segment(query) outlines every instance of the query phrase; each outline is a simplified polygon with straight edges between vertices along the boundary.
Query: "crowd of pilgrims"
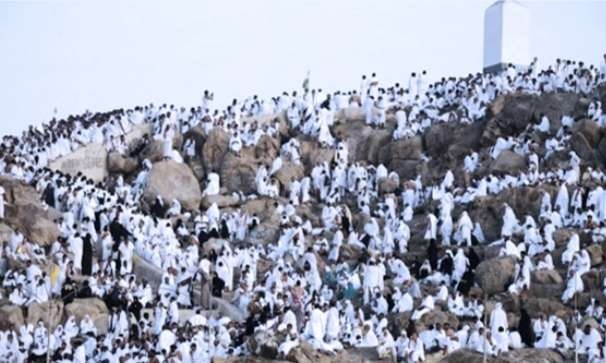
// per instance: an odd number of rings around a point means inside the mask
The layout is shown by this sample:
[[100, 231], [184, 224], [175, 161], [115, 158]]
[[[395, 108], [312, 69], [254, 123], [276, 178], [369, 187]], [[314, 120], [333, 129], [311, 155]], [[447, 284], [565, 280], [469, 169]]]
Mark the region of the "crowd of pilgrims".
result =
[[[108, 331], [99, 332], [91, 315], [78, 321], [72, 316], [49, 331], [43, 320], [0, 333], [0, 360], [8, 362], [44, 361], [48, 353], [55, 362], [209, 362], [211, 358], [255, 354], [249, 340], [257, 335], [276, 342], [279, 356], [285, 356], [304, 341], [329, 355], [350, 347], [377, 349], [378, 354], [405, 362], [423, 362], [427, 353], [465, 348], [494, 355], [521, 347], [553, 348], [564, 352], [577, 351], [593, 362], [606, 362], [603, 338], [606, 314], [597, 302], [576, 313], [594, 316], [601, 326], [578, 326], [574, 332], [556, 315], [533, 318], [522, 308], [519, 326], [509, 326], [504, 308], [498, 303], [489, 314], [482, 299], [468, 294], [474, 283], [474, 269], [481, 262], [475, 250], [480, 243], [501, 246], [500, 254], [515, 258], [515, 279], [507, 290], [514, 295], [530, 288], [532, 270], [553, 269], [554, 234], [559, 228], [574, 227], [591, 234], [595, 244], [606, 240], [606, 191], [600, 186], [590, 189], [580, 184], [589, 178], [603, 185], [606, 177], [599, 169], [581, 172], [579, 156], [570, 151], [570, 168], [544, 171], [540, 168], [555, 151], [568, 149], [571, 126], [577, 121], [565, 114], [556, 133], [546, 115], [515, 137], [499, 138], [489, 152], [495, 160], [505, 149], [526, 156], [528, 169], [516, 174], [488, 175], [459, 186], [449, 170], [439, 184], [429, 185], [419, 178], [403, 182], [383, 165], [350, 162], [347, 143], [330, 134], [338, 110], [360, 106], [370, 126], [383, 128], [387, 112], [395, 114], [394, 140], [420, 134], [433, 124], [444, 122], [473, 123], [483, 118], [487, 104], [500, 94], [519, 92], [531, 94], [560, 91], [590, 94], [595, 87], [606, 82], [606, 58], [600, 68], [562, 59], [540, 72], [535, 62], [523, 69], [511, 66], [497, 74], [476, 74], [429, 84], [426, 72], [412, 73], [407, 84], [383, 85], [376, 74], [362, 78], [359, 90], [325, 93], [320, 89], [305, 89], [265, 100], [255, 96], [242, 101], [235, 100], [222, 111], [213, 110], [213, 94], [205, 90], [201, 105], [189, 109], [155, 104], [104, 113], [87, 113], [28, 129], [21, 137], [3, 136], [0, 151], [0, 172], [35, 186], [45, 203], [59, 211], [60, 238], [44, 248], [15, 231], [2, 246], [2, 297], [21, 307], [61, 298], [66, 304], [78, 298], [99, 297], [109, 308]], [[301, 163], [298, 139], [283, 140], [278, 158], [256, 170], [256, 192], [244, 199], [285, 196], [286, 203], [274, 202], [279, 219], [279, 239], [265, 244], [245, 243], [259, 223], [259, 216], [239, 210], [222, 211], [216, 204], [205, 210], [185, 211], [177, 200], [165, 206], [160, 197], [147, 214], [141, 209], [143, 191], [153, 164], [145, 159], [135, 179], [116, 178], [97, 184], [81, 175], [71, 176], [48, 168], [49, 162], [90, 143], [102, 143], [109, 150], [136, 157], [151, 139], [162, 140], [164, 158], [182, 162], [196, 156], [196, 142], [187, 138], [182, 145], [173, 145], [173, 136], [200, 125], [205, 133], [220, 127], [230, 134], [229, 149], [234, 153], [257, 143], [261, 136], [277, 134], [279, 121], [254, 121], [284, 111], [291, 128], [334, 150], [333, 160], [315, 165], [310, 173], [281, 191], [273, 177], [285, 160]], [[559, 187], [555, 201], [545, 192], [537, 221], [530, 216], [516, 216], [513, 209], [505, 204], [500, 240], [485, 240], [481, 225], [464, 212], [453, 221], [453, 207], [509, 188], [546, 183]], [[561, 258], [567, 269], [564, 303], [584, 289], [582, 276], [591, 268], [591, 260], [578, 235], [573, 233]], [[422, 206], [434, 201], [439, 207], [426, 213], [425, 258], [408, 265], [403, 261], [412, 235], [408, 224]], [[211, 307], [194, 293], [199, 286], [209, 286], [211, 296], [226, 299], [246, 315], [245, 322], [203, 312]], [[421, 328], [418, 321], [438, 304], [461, 320], [459, 327], [437, 324]], [[133, 257], [138, 256], [163, 272], [158, 289], [133, 274]], [[296, 212], [298, 205], [321, 203], [321, 225], [314, 225]], [[124, 136], [138, 124], [149, 123], [153, 132], [129, 147]], [[220, 174], [211, 171], [203, 184], [204, 196], [220, 194]], [[599, 99], [592, 99], [586, 116], [603, 126], [606, 122]], [[529, 134], [537, 131], [548, 134], [545, 155], [538, 156]], [[378, 184], [383, 178], [394, 178], [401, 186], [396, 194], [379, 195]], [[388, 323], [388, 315], [410, 312], [411, 318], [406, 330]], [[358, 261], [347, 263], [339, 255], [344, 245], [363, 252]], [[464, 169], [472, 176], [480, 161], [477, 151], [464, 158]], [[217, 250], [202, 248], [212, 237], [228, 240]], [[368, 221], [358, 231], [353, 225], [353, 214], [363, 214]], [[257, 272], [260, 259], [272, 262], [266, 273]], [[350, 210], [343, 199], [352, 197], [358, 204]], [[0, 196], [0, 221], [4, 218], [5, 199]], [[194, 314], [183, 319], [183, 309], [192, 309]]]

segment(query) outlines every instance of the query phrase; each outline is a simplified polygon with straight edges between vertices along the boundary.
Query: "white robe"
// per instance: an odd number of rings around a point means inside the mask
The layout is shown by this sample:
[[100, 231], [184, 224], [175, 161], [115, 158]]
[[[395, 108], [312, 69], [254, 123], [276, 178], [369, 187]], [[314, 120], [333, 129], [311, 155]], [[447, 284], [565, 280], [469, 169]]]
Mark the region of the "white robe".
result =
[[494, 309], [491, 313], [490, 318], [490, 325], [492, 334], [495, 335], [497, 334], [500, 327], [504, 328], [506, 332], [508, 329], [508, 325], [507, 316], [505, 312], [502, 307], [502, 303], [497, 303]]
[[583, 280], [578, 272], [575, 272], [572, 277], [568, 280], [566, 289], [562, 296], [562, 301], [567, 302], [578, 292], [582, 292], [584, 288]]
[[218, 195], [220, 192], [220, 178], [218, 174], [216, 173], [210, 173], [207, 178], [208, 182], [208, 183], [202, 194], [203, 196], [207, 196]]

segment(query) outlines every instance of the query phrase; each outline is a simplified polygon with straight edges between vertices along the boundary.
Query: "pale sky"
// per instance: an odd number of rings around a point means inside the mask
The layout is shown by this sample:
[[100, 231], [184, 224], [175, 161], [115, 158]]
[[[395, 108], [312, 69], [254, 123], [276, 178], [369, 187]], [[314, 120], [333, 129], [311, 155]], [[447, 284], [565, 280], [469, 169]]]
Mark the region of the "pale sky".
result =
[[[431, 78], [463, 75], [482, 70], [483, 13], [494, 0], [395, 0], [391, 1], [345, 0], [254, 0], [218, 1], [28, 1], [0, 2], [0, 135], [19, 132], [28, 126], [51, 119], [55, 106], [60, 117], [86, 110], [101, 111], [122, 107], [127, 108], [152, 102], [192, 107], [199, 104], [204, 89], [214, 90], [220, 108], [230, 100], [256, 94], [267, 97], [299, 88], [307, 70], [311, 71], [312, 87], [321, 87], [329, 91], [358, 88], [360, 75], [376, 71], [381, 81], [406, 83], [410, 72], [426, 69]], [[532, 18], [531, 45], [533, 54], [543, 63], [551, 63], [558, 57], [576, 59], [599, 65], [606, 50], [606, 1], [530, 1], [523, 1], [530, 9]]]

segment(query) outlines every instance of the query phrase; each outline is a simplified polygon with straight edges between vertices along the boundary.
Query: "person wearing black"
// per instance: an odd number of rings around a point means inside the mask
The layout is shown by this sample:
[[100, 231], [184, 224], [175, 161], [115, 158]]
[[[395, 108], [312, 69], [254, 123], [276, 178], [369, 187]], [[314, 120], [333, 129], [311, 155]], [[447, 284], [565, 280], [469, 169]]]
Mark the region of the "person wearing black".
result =
[[472, 286], [473, 288], [475, 281], [475, 275], [472, 270], [468, 268], [463, 275], [457, 287], [458, 291], [465, 296], [470, 290]]
[[439, 266], [439, 271], [444, 274], [452, 277], [453, 267], [454, 269], [452, 254], [449, 250], [446, 254], [440, 261]]
[[530, 316], [523, 306], [520, 310], [520, 318], [518, 326], [518, 331], [520, 335], [522, 342], [528, 347], [533, 347], [535, 340], [535, 336]]
[[[111, 223], [110, 222], [109, 228], [110, 234], [111, 234], [114, 241], [121, 241], [127, 238], [130, 234], [130, 233], [119, 221], [119, 212]], [[119, 246], [119, 242], [114, 245], [114, 251], [117, 251]]]
[[437, 244], [435, 239], [431, 239], [428, 246], [427, 251], [428, 258], [432, 271], [434, 271], [437, 269], [438, 257], [438, 249]]
[[203, 229], [200, 232], [198, 236], [198, 240], [200, 245], [202, 245], [209, 240], [215, 238], [215, 239], [220, 238], [220, 234], [219, 233], [215, 227], [214, 227], [209, 231], [208, 232]]
[[349, 236], [350, 228], [350, 221], [346, 213], [343, 213], [341, 217], [341, 229], [344, 237], [346, 238]]
[[[52, 184], [53, 183], [48, 183], [43, 193], [43, 199], [47, 205], [48, 205], [53, 208], [57, 207], [56, 206], [55, 201], [55, 189]], [[60, 187], [61, 183], [59, 180], [58, 184]]]
[[470, 247], [467, 253], [467, 256], [469, 260], [469, 269], [474, 270], [479, 264], [481, 262], [479, 257], [475, 251], [473, 247]]
[[93, 255], [93, 248], [91, 240], [92, 238], [90, 234], [86, 234], [86, 235], [83, 239], [83, 248], [81, 265], [82, 267], [82, 274], [89, 277], [92, 273]]
[[139, 321], [141, 317], [141, 311], [143, 307], [141, 303], [137, 297], [133, 297], [133, 302], [129, 305], [128, 310], [129, 312], [133, 314], [137, 321]]
[[63, 301], [64, 305], [65, 305], [69, 304], [74, 301], [75, 294], [76, 294], [74, 282], [71, 279], [67, 278], [61, 290], [61, 298]]
[[229, 229], [229, 228], [225, 219], [222, 219], [221, 221], [220, 238], [225, 239], [229, 239], [229, 234], [230, 236]]
[[154, 203], [151, 208], [151, 213], [154, 217], [159, 218], [164, 218], [167, 210], [161, 198], [159, 197], [157, 198], [156, 198]]
[[93, 293], [92, 290], [89, 285], [89, 281], [84, 279], [82, 287], [77, 291], [76, 296], [79, 298], [91, 298], [93, 297]]
[[212, 287], [212, 296], [220, 298], [222, 297], [222, 292], [225, 286], [225, 282], [218, 276], [216, 272], [214, 274], [213, 272]]

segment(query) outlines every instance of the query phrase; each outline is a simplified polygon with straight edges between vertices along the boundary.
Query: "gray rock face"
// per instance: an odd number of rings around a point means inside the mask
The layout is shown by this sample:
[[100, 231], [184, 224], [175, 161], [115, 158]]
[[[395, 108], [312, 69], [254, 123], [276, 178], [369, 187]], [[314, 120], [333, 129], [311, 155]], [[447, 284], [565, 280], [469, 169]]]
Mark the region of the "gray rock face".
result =
[[492, 104], [490, 108], [493, 116], [488, 122], [482, 135], [481, 140], [483, 146], [491, 146], [499, 136], [509, 136], [520, 132], [527, 127], [529, 123], [537, 122], [540, 118], [540, 114], [545, 114], [550, 120], [553, 131], [557, 130], [560, 121], [563, 115], [580, 116], [582, 111], [581, 98], [579, 94], [573, 93], [547, 93], [542, 95], [514, 94], [498, 97]]
[[148, 281], [153, 290], [157, 290], [161, 282], [162, 276], [162, 271], [147, 261], [137, 254], [133, 255], [133, 271], [139, 281], [144, 279]]
[[24, 324], [24, 316], [21, 307], [5, 302], [0, 307], [0, 329], [3, 330], [17, 329]]
[[106, 305], [101, 299], [95, 298], [88, 298], [84, 299], [75, 299], [72, 303], [65, 305], [64, 312], [65, 318], [68, 318], [73, 315], [78, 323], [88, 315], [92, 319], [98, 334], [103, 334], [107, 333], [108, 327], [109, 310]]
[[59, 217], [58, 213], [40, 201], [40, 194], [32, 187], [15, 179], [8, 177], [0, 177], [0, 184], [5, 190], [5, 199], [8, 204], [5, 208], [5, 218], [4, 222], [15, 230], [19, 231], [30, 241], [43, 245], [48, 245], [55, 241], [59, 235], [59, 231], [57, 226], [54, 221]]
[[210, 133], [202, 147], [202, 153], [203, 163], [207, 171], [217, 171], [221, 169], [225, 155], [229, 152], [229, 135], [221, 128], [214, 128]]
[[573, 151], [574, 150], [580, 158], [591, 163], [595, 162], [596, 153], [595, 153], [586, 137], [581, 133], [574, 133], [570, 140], [571, 146]]
[[275, 159], [278, 155], [280, 150], [280, 143], [278, 139], [267, 135], [263, 135], [255, 146], [254, 151], [255, 158], [262, 158], [267, 160], [271, 160]]
[[[499, 355], [499, 357], [488, 357], [487, 362], [492, 363], [517, 363], [521, 362], [528, 363], [561, 363], [565, 361], [560, 354], [553, 350], [543, 349], [519, 349]], [[483, 354], [464, 349], [461, 349], [453, 352], [438, 362], [443, 363], [483, 363]]]
[[132, 174], [137, 170], [138, 166], [138, 161], [135, 159], [127, 157], [115, 152], [108, 153], [107, 166], [109, 173]]
[[62, 323], [64, 303], [60, 300], [53, 300], [45, 303], [33, 303], [28, 306], [27, 311], [27, 317], [26, 321], [28, 325], [29, 324], [36, 325], [41, 319], [47, 327], [49, 326], [53, 329], [60, 323]]
[[492, 173], [497, 173], [501, 172], [506, 173], [515, 174], [521, 171], [526, 169], [526, 159], [525, 157], [514, 152], [509, 150], [503, 150], [499, 155], [496, 160], [494, 160], [490, 167]]
[[74, 176], [80, 173], [96, 182], [101, 181], [108, 175], [107, 162], [107, 151], [103, 145], [99, 144], [90, 144], [80, 148], [68, 155], [62, 157], [54, 161], [49, 164], [50, 168], [55, 170], [59, 170], [67, 174]]
[[141, 161], [146, 159], [153, 163], [163, 160], [163, 146], [161, 140], [151, 140], [143, 150], [140, 156]]
[[224, 156], [220, 170], [220, 175], [222, 186], [226, 188], [230, 193], [237, 192], [245, 193], [245, 195], [250, 194], [256, 191], [255, 178], [258, 161], [249, 155], [236, 156], [232, 153], [228, 153]]
[[502, 257], [486, 260], [479, 264], [476, 270], [476, 281], [486, 294], [491, 295], [505, 291], [506, 291], [508, 284], [512, 282], [514, 273], [514, 260], [509, 257]]
[[288, 161], [283, 163], [283, 164], [279, 171], [275, 174], [275, 178], [279, 181], [282, 189], [286, 190], [291, 181], [295, 180], [299, 180], [304, 177], [304, 166], [301, 164], [296, 164]]
[[144, 194], [145, 199], [151, 204], [157, 196], [160, 196], [166, 204], [170, 204], [174, 198], [179, 201], [183, 208], [190, 210], [195, 210], [199, 208], [201, 200], [201, 191], [198, 182], [190, 168], [186, 164], [180, 163], [170, 160], [164, 160], [153, 165]]
[[572, 132], [582, 134], [587, 141], [591, 148], [596, 148], [600, 142], [601, 136], [601, 131], [599, 125], [595, 121], [588, 119], [584, 119], [575, 123], [572, 128]]
[[533, 271], [531, 276], [531, 280], [533, 283], [544, 284], [563, 284], [563, 278], [554, 270], [539, 270], [537, 271]]

